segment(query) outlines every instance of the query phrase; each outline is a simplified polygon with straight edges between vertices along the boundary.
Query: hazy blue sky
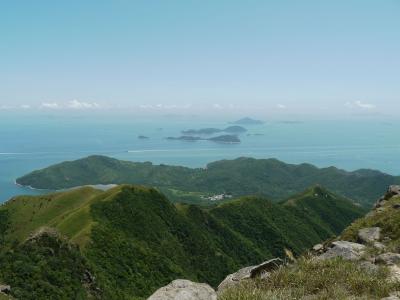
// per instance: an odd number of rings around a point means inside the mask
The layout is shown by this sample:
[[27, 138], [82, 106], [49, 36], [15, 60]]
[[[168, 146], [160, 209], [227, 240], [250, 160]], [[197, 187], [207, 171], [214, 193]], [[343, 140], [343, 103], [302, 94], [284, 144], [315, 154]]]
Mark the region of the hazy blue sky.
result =
[[134, 110], [175, 112], [212, 111], [227, 111], [269, 113], [289, 112], [293, 113], [372, 114], [397, 112], [400, 108], [400, 0], [384, 0], [286, 1], [184, 0], [104, 1], [100, 0], [58, 1], [5, 1], [0, 1], [0, 109], [72, 109], [130, 108]]

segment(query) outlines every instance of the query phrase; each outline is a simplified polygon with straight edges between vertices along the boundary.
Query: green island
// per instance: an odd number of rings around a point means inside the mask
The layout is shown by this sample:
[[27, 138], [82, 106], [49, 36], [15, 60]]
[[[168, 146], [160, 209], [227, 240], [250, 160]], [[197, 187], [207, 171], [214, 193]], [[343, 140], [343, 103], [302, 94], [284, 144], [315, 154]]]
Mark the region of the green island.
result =
[[294, 165], [285, 163], [275, 159], [257, 159], [244, 157], [232, 160], [223, 160], [210, 163], [204, 168], [190, 168], [179, 166], [155, 165], [149, 162], [137, 162], [123, 161], [104, 156], [90, 156], [82, 159], [60, 163], [41, 170], [34, 171], [16, 180], [18, 184], [35, 188], [55, 190], [95, 184], [138, 184], [156, 187], [162, 191], [173, 201], [196, 203], [203, 202], [204, 196], [208, 197], [214, 195], [229, 194], [235, 197], [254, 195], [265, 197], [273, 201], [278, 201], [294, 194], [300, 193], [309, 187], [318, 184], [341, 196], [349, 198], [364, 207], [369, 208], [385, 191], [387, 186], [400, 183], [400, 178], [377, 171], [365, 169], [349, 172], [334, 167], [318, 168], [309, 164]]

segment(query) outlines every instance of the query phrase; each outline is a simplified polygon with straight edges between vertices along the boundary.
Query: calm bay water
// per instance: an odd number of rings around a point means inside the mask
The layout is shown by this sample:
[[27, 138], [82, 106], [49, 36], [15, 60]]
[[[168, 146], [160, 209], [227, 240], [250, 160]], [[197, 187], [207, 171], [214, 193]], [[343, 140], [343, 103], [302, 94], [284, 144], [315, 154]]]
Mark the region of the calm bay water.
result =
[[[298, 163], [307, 162], [322, 167], [333, 165], [348, 170], [363, 168], [377, 169], [395, 175], [400, 175], [400, 143], [398, 136], [399, 121], [384, 122], [374, 120], [342, 121], [268, 122], [264, 125], [246, 126], [248, 133], [261, 135], [241, 135], [242, 144], [233, 145], [219, 144], [206, 141], [190, 142], [164, 140], [169, 136], [179, 136], [181, 130], [192, 128], [214, 127], [223, 128], [229, 125], [226, 121], [207, 121], [197, 118], [158, 117], [150, 119], [128, 116], [82, 115], [78, 116], [64, 115], [36, 115], [4, 113], [0, 113], [0, 203], [16, 195], [44, 193], [20, 187], [14, 184], [15, 179], [33, 170], [66, 160], [71, 160], [94, 154], [100, 154], [131, 161], [150, 161], [156, 164], [160, 163], [198, 167], [204, 166], [209, 162], [221, 159], [231, 159], [243, 156], [259, 158], [276, 158], [289, 163]], [[137, 135], [149, 136], [148, 140], [138, 140]]]

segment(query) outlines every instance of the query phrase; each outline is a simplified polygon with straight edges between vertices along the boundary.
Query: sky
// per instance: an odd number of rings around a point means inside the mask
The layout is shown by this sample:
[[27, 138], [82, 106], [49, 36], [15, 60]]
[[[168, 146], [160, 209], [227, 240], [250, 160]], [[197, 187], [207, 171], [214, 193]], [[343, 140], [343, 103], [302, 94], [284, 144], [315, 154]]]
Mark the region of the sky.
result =
[[272, 114], [396, 115], [400, 107], [400, 0], [337, 0], [333, 1], [311, 0], [242, 1], [234, 0], [147, 0], [141, 1], [129, 0], [10, 1], [0, 1], [0, 110], [48, 111], [105, 110], [130, 110], [139, 112], [192, 113], [196, 112]]

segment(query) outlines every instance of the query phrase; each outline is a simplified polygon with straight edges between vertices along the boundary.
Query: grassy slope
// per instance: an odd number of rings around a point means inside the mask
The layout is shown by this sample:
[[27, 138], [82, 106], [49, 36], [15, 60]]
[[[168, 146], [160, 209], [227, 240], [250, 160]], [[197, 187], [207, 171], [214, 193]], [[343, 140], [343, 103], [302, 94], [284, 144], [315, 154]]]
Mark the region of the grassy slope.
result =
[[378, 300], [388, 296], [392, 292], [398, 291], [400, 284], [388, 281], [388, 270], [380, 266], [379, 271], [372, 273], [364, 271], [357, 262], [345, 261], [339, 259], [322, 261], [305, 258], [301, 258], [296, 264], [286, 267], [282, 267], [265, 280], [248, 281], [237, 287], [226, 291], [219, 298], [219, 300], [283, 300], [291, 299], [310, 300], [350, 299], [355, 300], [375, 299]]
[[[293, 299], [380, 299], [400, 289], [400, 283], [388, 280], [388, 270], [381, 265], [376, 273], [367, 272], [356, 262], [344, 261], [339, 259], [323, 261], [302, 257], [298, 262], [288, 267], [282, 267], [266, 280], [250, 281], [233, 289], [226, 291], [219, 300], [254, 300], [275, 299], [280, 300]], [[400, 209], [396, 208], [400, 205], [400, 197], [392, 197], [380, 208], [355, 221], [343, 231], [338, 239], [358, 242], [358, 232], [361, 228], [380, 227], [382, 236], [389, 238], [385, 252], [400, 252]], [[301, 197], [302, 207], [309, 204], [308, 197]], [[291, 199], [284, 205], [292, 205], [296, 199]], [[340, 206], [344, 205], [337, 201]]]
[[[228, 274], [243, 266], [253, 264], [275, 256], [282, 256], [284, 247], [298, 254], [314, 244], [335, 234], [337, 228], [346, 225], [342, 219], [326, 218], [330, 209], [334, 210], [339, 209], [339, 214], [352, 215], [352, 219], [359, 217], [363, 211], [349, 202], [345, 202], [331, 194], [329, 198], [324, 197], [328, 192], [318, 188], [319, 195], [312, 198], [302, 196], [280, 204], [255, 197], [244, 198], [212, 208], [207, 209], [192, 205], [173, 205], [161, 194], [154, 189], [132, 186], [120, 186], [106, 192], [102, 192], [91, 188], [83, 188], [63, 193], [34, 197], [19, 197], [10, 201], [0, 208], [0, 213], [8, 212], [11, 230], [6, 233], [6, 240], [10, 246], [12, 238], [23, 242], [30, 233], [44, 226], [54, 227], [80, 245], [86, 259], [107, 299], [132, 299], [132, 295], [142, 298], [148, 296], [152, 291], [176, 278], [186, 278], [216, 285]], [[316, 204], [326, 201], [327, 211]], [[304, 195], [316, 195], [316, 187]], [[322, 229], [316, 230], [315, 224], [321, 225]], [[336, 200], [342, 204], [334, 206]], [[302, 212], [299, 216], [297, 210]]]
[[[363, 170], [352, 172], [347, 172], [333, 167], [320, 169], [308, 164], [295, 165], [287, 164], [274, 159], [263, 159], [241, 158], [234, 160], [223, 160], [209, 164], [206, 169], [192, 169], [183, 167], [160, 165], [153, 165], [149, 163], [136, 163], [118, 160], [102, 156], [90, 156], [90, 157], [71, 162], [65, 162], [32, 173], [17, 179], [18, 183], [39, 188], [59, 189], [90, 184], [107, 184], [111, 183], [122, 184], [142, 184], [167, 189], [183, 191], [182, 199], [189, 201], [196, 201], [196, 194], [186, 194], [189, 193], [216, 193], [231, 192], [235, 197], [253, 194], [261, 195], [273, 200], [279, 200], [300, 192], [313, 185], [320, 184], [338, 194], [355, 200], [367, 206], [377, 199], [385, 190], [388, 185], [400, 183], [400, 177], [391, 176], [377, 171]], [[179, 193], [171, 192], [168, 196], [177, 197], [172, 200], [181, 200]]]
[[381, 231], [382, 236], [390, 238], [390, 242], [388, 244], [388, 251], [396, 252], [396, 253], [400, 252], [400, 209], [396, 208], [400, 203], [400, 197], [393, 197], [386, 202], [379, 211], [375, 211], [355, 221], [351, 226], [347, 227], [341, 235], [342, 239], [353, 241], [357, 241], [357, 236], [358, 230], [362, 228], [373, 227], [379, 227], [383, 230]]
[[70, 191], [40, 196], [26, 196], [16, 197], [7, 202], [5, 207], [11, 216], [11, 222], [8, 237], [22, 241], [28, 237], [31, 232], [33, 232], [43, 226], [53, 227], [58, 229], [61, 233], [74, 241], [84, 240], [88, 230], [93, 222], [90, 216], [90, 203], [103, 192], [88, 187], [83, 188]]

